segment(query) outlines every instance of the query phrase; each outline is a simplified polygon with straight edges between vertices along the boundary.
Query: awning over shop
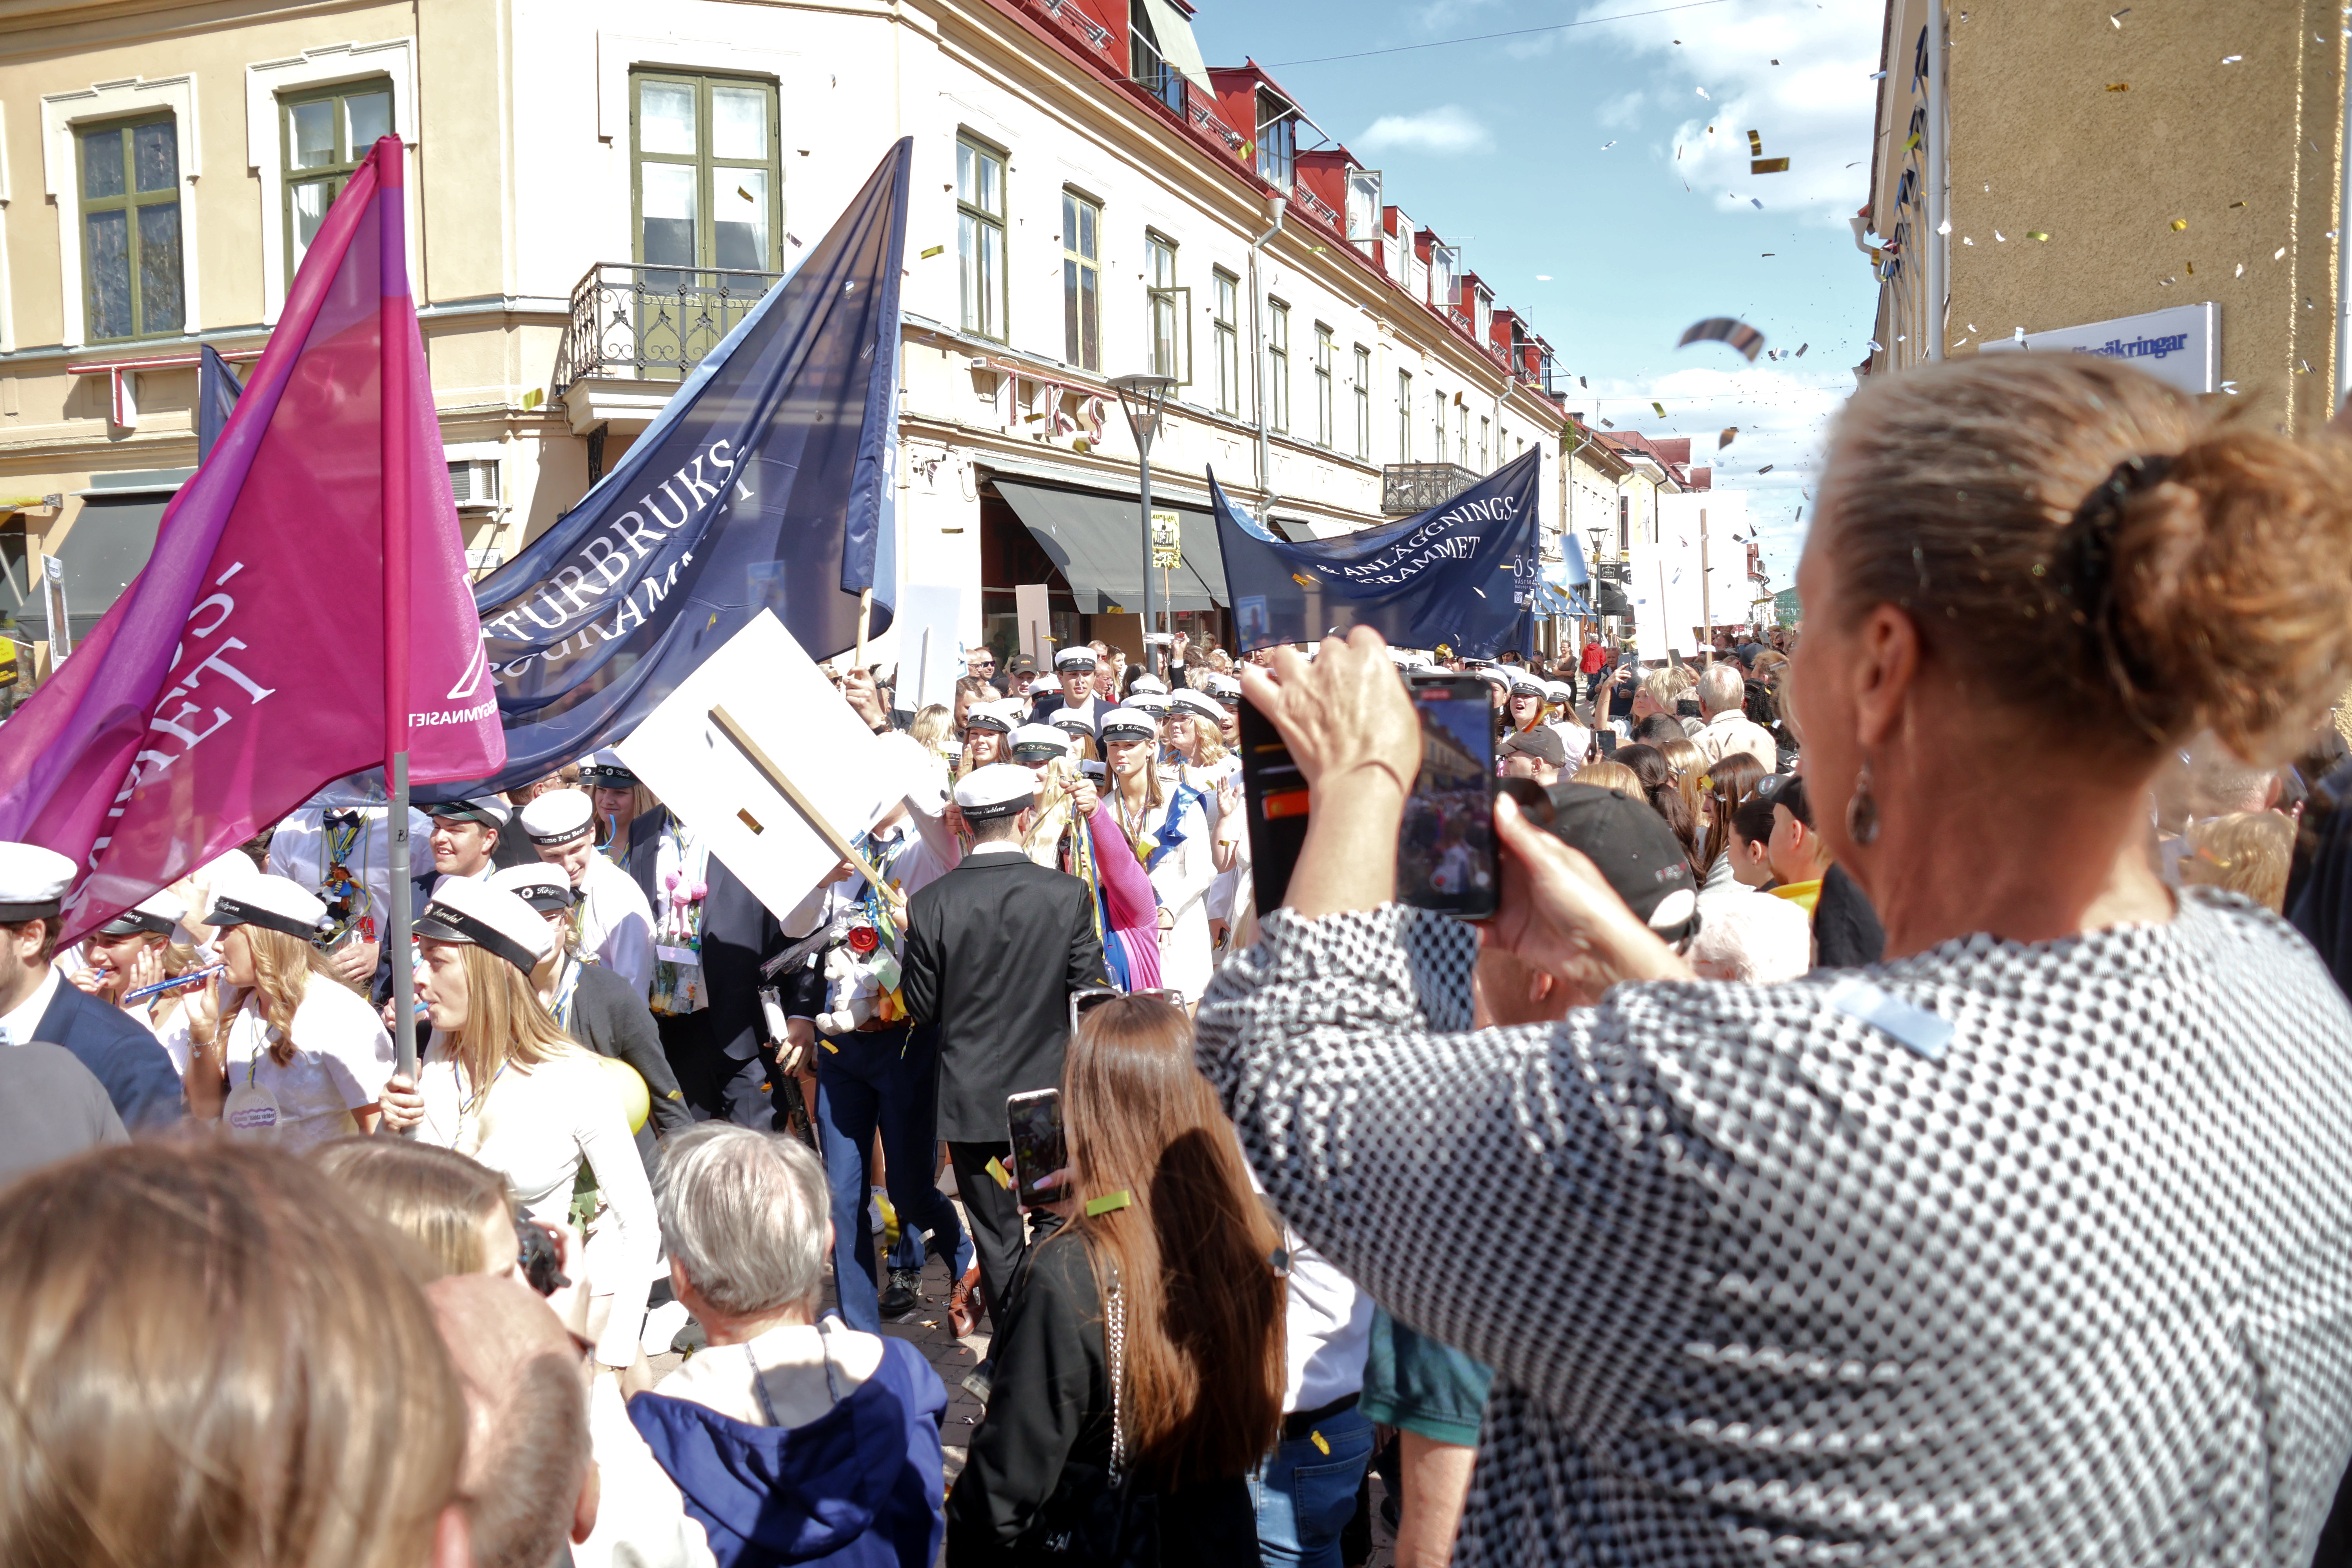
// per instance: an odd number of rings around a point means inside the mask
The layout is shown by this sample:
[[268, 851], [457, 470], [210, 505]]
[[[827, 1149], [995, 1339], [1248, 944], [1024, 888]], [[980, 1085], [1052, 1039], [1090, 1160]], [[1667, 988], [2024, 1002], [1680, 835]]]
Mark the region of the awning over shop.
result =
[[1549, 583], [1540, 581], [1536, 584], [1532, 607], [1538, 616], [1566, 616], [1579, 613], [1571, 602], [1570, 595]]
[[1605, 581], [1597, 584], [1595, 613], [1602, 616], [1632, 617], [1634, 612], [1633, 605], [1619, 585]]
[[[1068, 581], [1082, 614], [1138, 613], [1142, 605], [1143, 544], [1136, 499], [999, 478], [994, 480], [999, 492]], [[1213, 521], [1205, 510], [1155, 501], [1154, 510], [1178, 512], [1183, 566], [1166, 575], [1166, 598], [1157, 572], [1151, 586], [1157, 608], [1204, 611], [1223, 605], [1226, 595], [1223, 570]]]

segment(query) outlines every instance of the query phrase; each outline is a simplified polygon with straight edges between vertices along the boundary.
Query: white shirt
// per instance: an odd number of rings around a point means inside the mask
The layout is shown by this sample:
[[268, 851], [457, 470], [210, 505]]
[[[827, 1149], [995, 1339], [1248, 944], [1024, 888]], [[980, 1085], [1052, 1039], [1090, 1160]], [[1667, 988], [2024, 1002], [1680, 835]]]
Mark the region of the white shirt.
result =
[[[331, 978], [310, 973], [292, 1020], [293, 1053], [283, 1065], [270, 1052], [275, 1032], [265, 1024], [258, 997], [249, 994], [225, 1025], [229, 1092], [249, 1085], [268, 1091], [277, 1105], [277, 1124], [256, 1138], [295, 1154], [359, 1131], [353, 1111], [374, 1104], [394, 1068], [394, 1046], [381, 1019], [365, 1001]], [[190, 1056], [189, 1026], [184, 1007], [160, 1034], [163, 1045], [184, 1073]]]
[[708, 1568], [714, 1561], [704, 1529], [685, 1512], [679, 1489], [660, 1466], [628, 1415], [615, 1378], [594, 1378], [589, 1395], [588, 1423], [594, 1462], [602, 1482], [596, 1524], [588, 1540], [572, 1546], [572, 1568]]
[[0, 1044], [17, 1045], [31, 1043], [37, 1037], [36, 1033], [62, 980], [54, 962], [48, 967], [44, 978], [24, 1003], [0, 1018]]
[[[772, 1406], [780, 1426], [794, 1427], [820, 1418], [832, 1408], [835, 1389], [845, 1399], [878, 1370], [884, 1349], [880, 1336], [848, 1329], [835, 1318], [814, 1325], [782, 1325], [740, 1344], [709, 1347], [663, 1379], [654, 1390], [664, 1395], [690, 1401], [747, 1426], [768, 1426], [767, 1408]], [[768, 1394], [764, 1405], [754, 1385], [754, 1373]]]
[[[1283, 1241], [1289, 1265], [1286, 1295], [1286, 1388], [1283, 1410], [1286, 1414], [1318, 1409], [1362, 1388], [1374, 1307], [1372, 1300], [1286, 1226]], [[1263, 1195], [1264, 1188], [1254, 1168], [1248, 1172], [1254, 1192]]]
[[1777, 766], [1777, 747], [1769, 732], [1747, 718], [1741, 710], [1735, 709], [1717, 713], [1692, 735], [1693, 742], [1709, 763], [1719, 762], [1725, 757], [1744, 752], [1756, 757], [1769, 773]]
[[575, 1047], [528, 1069], [512, 1063], [497, 1075], [479, 1102], [436, 1036], [432, 1057], [420, 1065], [418, 1090], [425, 1102], [419, 1138], [467, 1155], [503, 1175], [516, 1200], [535, 1217], [551, 1224], [566, 1224], [575, 1179], [584, 1158], [607, 1209], [590, 1227], [587, 1266], [593, 1298], [612, 1298], [599, 1337], [596, 1358], [606, 1365], [629, 1365], [637, 1352], [649, 1280], [660, 1243], [652, 1194], [619, 1095], [596, 1057]]
[[627, 979], [640, 997], [648, 994], [653, 973], [653, 914], [644, 894], [628, 873], [600, 854], [592, 855], [580, 889], [581, 948], [596, 954], [601, 964]]
[[[334, 902], [322, 889], [331, 862], [324, 817], [329, 808], [313, 803], [299, 809], [281, 821], [271, 836], [267, 869]], [[353, 913], [373, 923], [363, 929], [362, 940], [380, 942], [389, 920], [390, 857], [389, 806], [380, 805], [350, 807], [362, 818], [348, 865], [366, 891], [366, 907]], [[432, 874], [431, 819], [412, 808], [409, 814], [409, 875], [413, 879]]]

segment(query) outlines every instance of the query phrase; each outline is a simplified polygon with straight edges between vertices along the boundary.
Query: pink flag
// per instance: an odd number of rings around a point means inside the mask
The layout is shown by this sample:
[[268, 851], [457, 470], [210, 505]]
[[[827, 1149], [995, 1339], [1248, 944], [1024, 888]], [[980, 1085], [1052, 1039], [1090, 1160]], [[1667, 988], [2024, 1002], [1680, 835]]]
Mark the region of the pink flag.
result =
[[[400, 142], [382, 140], [331, 206], [293, 283], [282, 318], [213, 453], [167, 509], [150, 563], [57, 674], [0, 731], [0, 838], [44, 844], [89, 868], [64, 910], [69, 941], [283, 816], [331, 780], [384, 763], [404, 716], [386, 710], [387, 645], [395, 679], [405, 654], [411, 781], [421, 783], [483, 778], [503, 764], [506, 750], [482, 647], [405, 268]], [[386, 637], [387, 553], [395, 583], [404, 555], [409, 586], [405, 637]], [[383, 425], [384, 366], [394, 366], [398, 430]], [[397, 536], [387, 552], [387, 492]]]

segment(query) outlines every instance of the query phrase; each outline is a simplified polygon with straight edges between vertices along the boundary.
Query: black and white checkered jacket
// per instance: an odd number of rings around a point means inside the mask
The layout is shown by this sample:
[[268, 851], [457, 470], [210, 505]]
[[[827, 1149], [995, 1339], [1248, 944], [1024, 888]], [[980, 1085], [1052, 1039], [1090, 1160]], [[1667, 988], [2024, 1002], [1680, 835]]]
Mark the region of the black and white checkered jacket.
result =
[[2352, 1015], [2311, 952], [2280, 921], [2235, 898], [2189, 894], [2175, 921], [2028, 946], [1977, 936], [1858, 973], [1863, 983], [1955, 1026], [1939, 1056], [1863, 1023], [1831, 975], [1775, 987], [1695, 982], [1622, 986], [1558, 1026], [1467, 1031], [1475, 936], [1452, 921], [1393, 908], [1307, 921], [1281, 910], [1215, 981], [1198, 1018], [1199, 1051], [1268, 1191], [1304, 1237], [1408, 1322], [1496, 1366], [1457, 1565], [1882, 1563], [1965, 1564], [2305, 1564], [2352, 1444]]

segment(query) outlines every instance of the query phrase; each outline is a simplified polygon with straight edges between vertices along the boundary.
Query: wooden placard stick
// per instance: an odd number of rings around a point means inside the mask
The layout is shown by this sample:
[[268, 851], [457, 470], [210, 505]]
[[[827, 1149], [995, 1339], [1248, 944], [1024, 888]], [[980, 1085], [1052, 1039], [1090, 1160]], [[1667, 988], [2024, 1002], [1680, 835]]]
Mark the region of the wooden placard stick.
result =
[[873, 590], [869, 587], [861, 591], [859, 603], [856, 655], [856, 668], [862, 671], [867, 669], [867, 645], [873, 594]]
[[823, 839], [889, 902], [903, 921], [906, 899], [886, 882], [879, 871], [824, 816], [723, 706], [714, 706], [708, 714], [712, 723], [738, 747], [759, 772], [784, 797]]

